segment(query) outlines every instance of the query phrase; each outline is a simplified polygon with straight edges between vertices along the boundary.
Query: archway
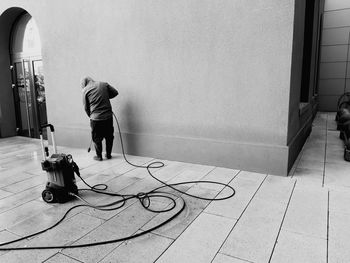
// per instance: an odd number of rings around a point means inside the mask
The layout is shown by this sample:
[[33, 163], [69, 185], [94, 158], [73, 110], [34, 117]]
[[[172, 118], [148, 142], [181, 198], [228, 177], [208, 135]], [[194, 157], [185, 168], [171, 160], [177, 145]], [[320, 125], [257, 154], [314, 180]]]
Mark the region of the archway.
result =
[[35, 20], [27, 13], [23, 13], [16, 21], [11, 32], [11, 42], [10, 49], [12, 76], [15, 105], [17, 134], [19, 135], [38, 138], [40, 126], [47, 123], [46, 104], [44, 80], [43, 67], [41, 53], [41, 45], [39, 32]]
[[0, 17], [0, 69], [2, 73], [0, 77], [0, 137], [5, 137], [17, 135], [38, 138], [39, 136], [39, 129], [41, 125], [47, 123], [46, 106], [43, 65], [41, 54], [41, 45], [39, 32], [35, 21], [30, 14], [21, 8], [14, 7], [6, 10]]

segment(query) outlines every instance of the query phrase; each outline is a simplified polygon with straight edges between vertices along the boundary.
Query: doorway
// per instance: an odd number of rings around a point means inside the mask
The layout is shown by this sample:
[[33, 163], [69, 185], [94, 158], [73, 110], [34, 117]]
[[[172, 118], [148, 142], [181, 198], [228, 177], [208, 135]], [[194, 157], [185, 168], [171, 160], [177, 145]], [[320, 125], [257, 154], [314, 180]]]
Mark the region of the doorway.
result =
[[[13, 95], [15, 104], [16, 118], [16, 129], [17, 135], [35, 138], [39, 138], [39, 130], [41, 126], [47, 123], [46, 101], [43, 65], [41, 54], [41, 46], [39, 33], [35, 21], [28, 13], [24, 13], [18, 18], [13, 27], [11, 34], [11, 44], [10, 48], [11, 62]], [[44, 135], [44, 139], [48, 138], [45, 132]]]

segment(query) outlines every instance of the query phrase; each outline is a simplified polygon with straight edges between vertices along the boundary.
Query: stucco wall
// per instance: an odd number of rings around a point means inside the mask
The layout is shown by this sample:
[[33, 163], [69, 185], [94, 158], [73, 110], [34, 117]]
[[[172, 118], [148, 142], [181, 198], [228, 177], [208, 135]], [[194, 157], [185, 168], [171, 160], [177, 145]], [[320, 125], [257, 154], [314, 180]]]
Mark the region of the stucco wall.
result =
[[[42, 51], [46, 83], [48, 118], [56, 127], [58, 144], [86, 147], [89, 143], [89, 121], [82, 108], [79, 81], [82, 76], [87, 75], [99, 80], [107, 81], [118, 89], [121, 94], [112, 102], [115, 112], [119, 117], [129, 153], [183, 161], [204, 163], [255, 171], [263, 171], [275, 174], [285, 174], [287, 169], [288, 150], [287, 145], [287, 135], [294, 9], [294, 0], [239, 1], [184, 0], [144, 1], [135, 0], [111, 1], [78, 0], [74, 1], [14, 0], [1, 0], [0, 5], [1, 13], [9, 7], [18, 6], [28, 11], [36, 21], [42, 38]], [[116, 142], [115, 152], [121, 150]]]

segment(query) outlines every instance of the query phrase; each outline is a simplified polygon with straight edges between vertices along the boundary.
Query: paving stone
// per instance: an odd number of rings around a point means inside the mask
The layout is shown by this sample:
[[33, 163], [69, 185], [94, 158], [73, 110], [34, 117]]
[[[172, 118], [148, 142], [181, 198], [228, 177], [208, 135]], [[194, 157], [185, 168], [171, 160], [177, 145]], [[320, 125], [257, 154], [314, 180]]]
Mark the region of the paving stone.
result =
[[344, 148], [343, 144], [338, 145], [334, 145], [330, 144], [331, 145], [327, 145], [326, 158], [326, 162], [329, 163], [338, 163], [343, 164], [346, 166], [350, 166], [344, 159]]
[[90, 180], [91, 176], [97, 177], [102, 174], [102, 175], [107, 176], [114, 178], [122, 174], [129, 176], [128, 172], [132, 172], [132, 176], [136, 177], [145, 177], [147, 173], [146, 169], [136, 168], [125, 162], [124, 159], [112, 159], [105, 162], [100, 162], [96, 164], [90, 166], [81, 170], [81, 174], [84, 180], [88, 179], [85, 181]]
[[[138, 156], [126, 154], [126, 156], [127, 160], [133, 164], [138, 165], [140, 166], [150, 162], [152, 161], [156, 161], [157, 160], [149, 157], [139, 156]], [[121, 156], [119, 157], [124, 159], [122, 155], [118, 155]]]
[[108, 181], [113, 179], [117, 176], [106, 173], [100, 173], [95, 175], [89, 175], [91, 176], [84, 178], [83, 176], [82, 178], [83, 180], [79, 179], [81, 178], [76, 178], [77, 182], [76, 182], [78, 189], [89, 189], [92, 187], [93, 187], [98, 184], [107, 184], [108, 187]]
[[237, 179], [239, 178], [244, 179], [256, 181], [260, 181], [261, 182], [266, 176], [266, 174], [252, 172], [244, 171], [240, 171], [237, 175]]
[[136, 169], [136, 168], [127, 163], [123, 160], [120, 161], [122, 162], [118, 162], [118, 164], [111, 167], [103, 171], [104, 173], [114, 175], [112, 176], [117, 177], [133, 170]]
[[318, 147], [314, 147], [308, 148], [303, 149], [302, 156], [301, 158], [306, 161], [314, 161], [323, 162], [325, 158], [324, 154], [325, 154], [324, 146], [320, 147], [322, 148]]
[[[91, 208], [85, 209], [82, 213], [99, 218], [104, 220], [108, 220], [120, 213], [131, 205], [132, 205], [139, 200], [135, 199], [133, 199], [126, 201], [124, 206], [122, 202], [114, 205], [109, 205], [107, 209], [114, 209], [110, 211], [95, 209], [97, 208]], [[120, 200], [123, 200], [120, 198], [116, 198], [108, 197], [97, 202], [98, 205], [103, 205], [111, 204]]]
[[191, 181], [200, 180], [208, 173], [213, 169], [211, 168], [209, 168], [209, 169], [203, 172], [204, 171], [197, 172], [199, 171], [191, 170], [186, 170], [179, 174], [175, 177], [167, 182], [167, 183], [171, 184], [181, 182], [186, 182]]
[[2, 188], [3, 190], [14, 193], [18, 193], [37, 186], [42, 186], [44, 190], [47, 180], [47, 178], [40, 175], [41, 176], [34, 176], [19, 182], [17, 182], [13, 184], [11, 184]]
[[44, 186], [36, 186], [38, 187], [31, 188], [27, 190], [19, 192], [15, 194], [0, 200], [0, 217], [2, 213], [9, 210], [28, 202], [32, 201], [41, 197], [42, 190], [44, 190]]
[[15, 183], [21, 182], [21, 181], [29, 179], [34, 177], [34, 175], [24, 172], [22, 168], [20, 169], [13, 169], [2, 171], [0, 177], [1, 177], [0, 184], [0, 188], [3, 188]]
[[337, 124], [335, 120], [335, 116], [334, 119], [331, 119], [327, 121], [327, 130], [330, 131], [336, 131], [337, 129]]
[[171, 163], [166, 162], [166, 166], [162, 168], [155, 171], [154, 172], [152, 168], [152, 172], [156, 177], [165, 182], [167, 182], [178, 175], [183, 172], [187, 169], [191, 168], [193, 166], [190, 164], [179, 162], [169, 162]]
[[278, 229], [281, 222], [271, 218], [265, 217], [261, 217], [259, 218], [252, 218], [244, 219], [241, 225], [237, 224], [224, 244], [220, 251], [221, 253], [253, 262], [268, 262], [268, 260], [272, 251], [275, 239], [277, 238], [278, 233]]
[[[205, 212], [209, 213], [223, 216], [235, 219], [238, 219], [241, 215], [251, 199], [261, 184], [263, 179], [260, 177], [255, 180], [244, 179], [243, 175], [242, 177], [236, 178], [228, 185], [232, 186], [235, 189], [236, 193], [233, 197], [225, 200], [219, 201], [215, 201], [211, 202], [205, 210]], [[229, 191], [222, 191], [218, 196], [219, 198], [225, 195]]]
[[8, 157], [9, 158], [3, 159], [2, 158], [1, 163], [2, 167], [6, 168], [10, 168], [9, 173], [6, 171], [1, 174], [2, 175], [6, 175], [11, 174], [13, 175], [20, 172], [21, 171], [23, 171], [36, 168], [37, 167], [41, 167], [41, 163], [38, 159], [30, 157], [25, 158], [25, 157], [20, 158], [11, 152]]
[[[136, 174], [140, 172], [140, 169], [135, 171], [135, 169], [129, 172], [128, 171], [129, 176], [118, 176], [112, 179], [107, 182], [108, 187], [107, 191], [122, 194], [136, 194], [140, 192], [148, 191], [156, 186], [157, 182], [152, 179], [151, 180], [147, 178], [143, 179], [138, 178], [137, 176], [133, 176], [136, 172]], [[113, 202], [120, 199], [115, 197], [96, 193], [91, 193], [87, 196], [90, 196], [90, 198], [86, 198], [87, 202], [91, 200], [91, 203], [99, 205]], [[103, 211], [95, 209], [86, 209], [84, 213], [107, 220], [114, 216], [120, 212], [120, 210], [110, 211]], [[131, 200], [127, 203], [132, 203], [136, 202], [136, 200]]]
[[328, 117], [327, 113], [317, 113], [317, 114], [314, 120], [313, 125], [314, 126], [326, 127], [327, 122], [328, 118]]
[[266, 179], [240, 219], [235, 226], [220, 250], [221, 253], [242, 259], [254, 262], [268, 262], [271, 253], [280, 228], [287, 204], [294, 186], [294, 182], [288, 178], [272, 177], [268, 177]]
[[84, 236], [88, 233], [100, 226], [104, 223], [104, 221], [87, 215], [82, 214], [78, 214], [62, 222], [57, 226], [51, 230], [44, 233], [35, 238], [31, 239], [30, 242], [33, 245], [55, 245], [70, 244]]
[[299, 187], [297, 183], [295, 188], [291, 199], [289, 205], [283, 224], [282, 229], [288, 231], [320, 238], [327, 239], [327, 224], [328, 202], [328, 190], [323, 188], [303, 188]]
[[[15, 240], [21, 237], [19, 236], [14, 234], [6, 230], [2, 230], [1, 232], [0, 230], [0, 244]], [[13, 247], [23, 246], [23, 241], [18, 241], [20, 242], [16, 242], [10, 245]], [[1, 256], [9, 252], [10, 251], [0, 251], [0, 258], [1, 260]], [[1, 245], [0, 247], [1, 249]]]
[[[334, 145], [337, 147], [342, 148], [343, 148], [344, 143], [343, 140], [341, 140], [339, 136], [340, 132], [339, 131], [335, 130], [335, 131], [328, 130], [327, 133], [327, 146]], [[336, 129], [336, 123], [335, 125], [334, 124], [335, 128]]]
[[297, 180], [299, 185], [301, 184], [306, 185], [317, 186], [322, 187], [323, 183], [323, 171], [317, 169], [301, 168], [297, 167], [292, 178]]
[[[186, 204], [185, 209], [176, 217], [165, 225], [160, 228], [152, 232], [172, 239], [176, 239], [197, 217], [209, 203], [209, 201], [203, 200], [198, 199], [184, 195], [181, 195]], [[176, 199], [176, 208], [167, 213], [163, 213], [159, 214], [142, 227], [143, 230], [148, 230], [165, 221], [172, 216], [177, 213], [182, 206], [183, 202], [181, 198]], [[205, 196], [211, 198], [215, 197], [217, 192], [210, 189], [200, 188], [201, 187], [195, 188], [188, 190], [189, 193], [194, 195]]]
[[163, 237], [149, 233], [143, 236], [138, 237], [134, 239], [124, 242], [104, 258], [100, 263], [112, 263], [116, 262], [121, 263], [137, 263], [141, 262], [146, 263], [151, 263], [155, 261], [169, 246], [173, 241], [173, 240]]
[[[227, 188], [224, 189], [224, 186], [220, 186], [219, 190], [215, 187], [211, 187], [211, 185], [199, 183], [196, 183], [186, 191], [186, 194], [194, 196], [191, 198], [196, 198], [196, 197], [200, 198], [211, 199], [217, 198], [220, 192], [223, 192], [223, 196], [228, 196], [232, 194], [233, 192], [231, 189]], [[179, 194], [177, 193], [175, 192], [175, 194]], [[210, 199], [208, 203], [211, 201]]]
[[[201, 180], [208, 181], [219, 182], [224, 184], [228, 184], [239, 172], [239, 170], [224, 168], [216, 167], [216, 168], [212, 170], [202, 178], [201, 179]], [[222, 185], [214, 184], [202, 184], [199, 186], [215, 190], [219, 190], [220, 191], [223, 187]]]
[[350, 175], [349, 177], [350, 171], [350, 163], [345, 162], [341, 165], [340, 165], [336, 163], [326, 163], [325, 174], [325, 178], [324, 180], [325, 186], [330, 187], [340, 187], [338, 186], [346, 187], [350, 187]]
[[[28, 247], [33, 246], [42, 246], [65, 245], [70, 243], [89, 233], [93, 229], [94, 229], [101, 224], [101, 220], [84, 215], [81, 214], [62, 222], [59, 226], [34, 238], [29, 240], [24, 244]], [[39, 250], [11, 251], [1, 256], [0, 259], [1, 262], [16, 262], [14, 263], [23, 262], [29, 263], [31, 262], [35, 263], [44, 261], [49, 258], [56, 254], [61, 249], [51, 249]]]
[[45, 263], [78, 263], [81, 261], [78, 261], [62, 254], [60, 253], [55, 254], [53, 257], [52, 257], [45, 261]]
[[[127, 172], [128, 176], [124, 175], [122, 176], [118, 176], [111, 179], [106, 182], [104, 183], [106, 183], [108, 187], [107, 191], [111, 191], [118, 192], [125, 188], [126, 188], [135, 183], [141, 180], [137, 176], [133, 176], [135, 172], [133, 170], [129, 172]], [[99, 183], [97, 180], [96, 183]]]
[[189, 260], [192, 262], [210, 262], [215, 257], [217, 250], [218, 250], [236, 221], [234, 220], [210, 214], [202, 213], [185, 231], [165, 252], [156, 262], [185, 262]]
[[[146, 210], [140, 204], [136, 203], [129, 207], [114, 217], [104, 223], [73, 244], [82, 244], [94, 242], [99, 242], [127, 237], [136, 233], [141, 227], [143, 225], [156, 215], [155, 214]], [[102, 259], [107, 255], [115, 248], [122, 244], [119, 242], [118, 242], [100, 246], [87, 247], [71, 249], [64, 249], [62, 253], [80, 261], [87, 262], [97, 262]]]
[[287, 231], [281, 231], [281, 232], [277, 241], [276, 247], [272, 257], [271, 262], [275, 262], [277, 263], [282, 262], [286, 263], [293, 262], [299, 262], [318, 263], [327, 262], [327, 240], [325, 239], [311, 237]]
[[229, 256], [219, 253], [218, 253], [215, 258], [212, 262], [215, 263], [246, 263], [250, 261], [247, 261], [233, 257]]
[[350, 214], [350, 192], [346, 190], [345, 191], [335, 190], [331, 190], [329, 194], [329, 209], [330, 213], [345, 214]]
[[295, 180], [288, 177], [284, 177], [274, 176], [268, 175], [257, 193], [255, 198], [260, 198], [267, 201], [275, 202], [279, 202], [283, 201], [287, 203], [289, 196], [289, 195], [291, 191], [294, 186]]
[[46, 209], [47, 209], [47, 205], [46, 203], [34, 200], [26, 203], [15, 208], [7, 211], [0, 214], [0, 220], [1, 224], [0, 226], [2, 229], [9, 228], [9, 227], [18, 223], [24, 220], [28, 217], [34, 216], [35, 215], [41, 212]]
[[0, 189], [0, 199], [8, 197], [12, 195], [13, 195], [13, 193]]
[[329, 217], [329, 240], [328, 261], [329, 263], [338, 262], [348, 262], [350, 257], [350, 224], [349, 226], [350, 219], [350, 215], [342, 213], [330, 212]]
[[146, 177], [147, 178], [139, 179], [134, 183], [131, 184], [117, 192], [120, 194], [133, 195], [135, 195], [141, 192], [148, 192], [160, 186], [162, 186], [163, 185], [152, 178]]
[[327, 134], [325, 130], [319, 130], [321, 131], [316, 131], [312, 132], [305, 143], [303, 147], [303, 150], [310, 149], [318, 149], [319, 151], [323, 151], [325, 150], [326, 142], [325, 144], [326, 140]]
[[297, 166], [297, 168], [301, 168], [308, 169], [312, 170], [321, 171], [323, 172], [324, 168], [324, 161], [320, 161], [312, 160], [306, 161], [305, 159], [301, 158], [298, 163]]
[[[116, 159], [112, 159], [105, 162], [96, 162], [93, 164], [87, 167], [85, 167], [81, 169], [80, 170], [81, 173], [87, 176], [87, 175], [92, 174], [92, 175], [97, 174], [113, 167], [118, 167], [125, 163], [125, 162], [123, 159], [119, 158], [114, 158]], [[76, 164], [79, 166], [79, 163]]]
[[123, 174], [123, 176], [136, 178], [141, 179], [143, 179], [149, 176], [149, 175], [146, 169], [144, 168], [134, 168], [134, 169], [127, 172]]
[[[308, 150], [312, 148], [316, 149], [317, 147], [320, 150], [324, 152], [325, 148], [326, 134], [326, 130], [320, 130], [322, 131], [311, 133], [310, 136], [308, 138], [307, 142], [304, 144], [303, 149], [304, 150]], [[322, 147], [322, 150], [321, 149]]]
[[[78, 204], [79, 201], [76, 200], [72, 201], [62, 204], [47, 204], [43, 201], [39, 201], [44, 205], [43, 209], [22, 218], [23, 220], [8, 227], [8, 230], [21, 236], [25, 236], [42, 230], [53, 225], [61, 219], [68, 209]], [[79, 207], [74, 209], [66, 216], [66, 220], [74, 216], [79, 213], [85, 209], [84, 207]]]

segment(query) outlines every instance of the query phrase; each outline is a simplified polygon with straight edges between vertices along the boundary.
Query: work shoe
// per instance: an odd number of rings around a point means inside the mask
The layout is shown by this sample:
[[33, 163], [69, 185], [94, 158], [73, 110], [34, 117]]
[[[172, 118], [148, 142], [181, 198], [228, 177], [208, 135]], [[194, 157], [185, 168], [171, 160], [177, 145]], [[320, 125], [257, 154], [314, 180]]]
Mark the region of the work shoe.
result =
[[102, 161], [103, 160], [102, 156], [94, 156], [93, 159], [97, 161]]
[[104, 156], [108, 159], [111, 159], [112, 158], [111, 154], [107, 154]]

